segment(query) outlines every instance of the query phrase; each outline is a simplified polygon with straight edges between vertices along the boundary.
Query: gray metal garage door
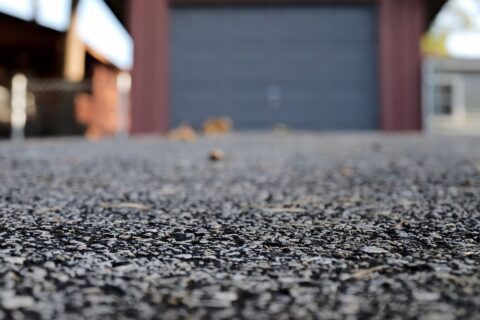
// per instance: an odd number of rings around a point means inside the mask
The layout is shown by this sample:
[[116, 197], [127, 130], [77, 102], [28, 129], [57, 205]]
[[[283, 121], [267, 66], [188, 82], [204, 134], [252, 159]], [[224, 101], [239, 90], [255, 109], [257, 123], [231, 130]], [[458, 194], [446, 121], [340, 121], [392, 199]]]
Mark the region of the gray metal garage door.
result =
[[236, 128], [268, 128], [282, 122], [292, 128], [313, 129], [374, 129], [378, 127], [378, 114], [376, 10], [374, 6], [343, 6], [285, 7], [172, 7], [171, 36], [171, 125], [175, 126], [182, 122], [188, 122], [198, 127], [206, 119], [218, 116], [228, 116], [233, 119]]

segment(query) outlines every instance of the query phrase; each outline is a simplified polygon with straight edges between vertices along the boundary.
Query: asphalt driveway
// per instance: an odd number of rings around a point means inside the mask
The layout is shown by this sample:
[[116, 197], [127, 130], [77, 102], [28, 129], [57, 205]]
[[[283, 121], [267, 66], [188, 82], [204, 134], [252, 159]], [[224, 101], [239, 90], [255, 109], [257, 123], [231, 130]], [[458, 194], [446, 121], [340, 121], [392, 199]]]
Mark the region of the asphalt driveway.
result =
[[[434, 319], [479, 318], [480, 308], [480, 137], [428, 137], [417, 135], [268, 133], [245, 133], [184, 143], [152, 138], [92, 143], [74, 139], [0, 143], [0, 319], [234, 319]], [[218, 161], [209, 161], [207, 154], [213, 148], [222, 148], [226, 157]]]

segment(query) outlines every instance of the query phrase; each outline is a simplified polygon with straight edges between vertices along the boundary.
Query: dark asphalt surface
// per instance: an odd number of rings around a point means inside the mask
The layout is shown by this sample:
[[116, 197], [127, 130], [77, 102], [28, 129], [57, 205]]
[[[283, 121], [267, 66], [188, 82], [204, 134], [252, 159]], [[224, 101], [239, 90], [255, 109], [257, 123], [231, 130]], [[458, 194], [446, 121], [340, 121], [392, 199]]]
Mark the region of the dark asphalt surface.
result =
[[[203, 139], [192, 143], [172, 142], [157, 138], [91, 143], [80, 140], [27, 141], [21, 144], [0, 142], [0, 319], [415, 319], [480, 319], [480, 137], [423, 137], [418, 135], [336, 134], [250, 134]], [[207, 155], [214, 146], [225, 151], [225, 158], [217, 162], [209, 161]]]

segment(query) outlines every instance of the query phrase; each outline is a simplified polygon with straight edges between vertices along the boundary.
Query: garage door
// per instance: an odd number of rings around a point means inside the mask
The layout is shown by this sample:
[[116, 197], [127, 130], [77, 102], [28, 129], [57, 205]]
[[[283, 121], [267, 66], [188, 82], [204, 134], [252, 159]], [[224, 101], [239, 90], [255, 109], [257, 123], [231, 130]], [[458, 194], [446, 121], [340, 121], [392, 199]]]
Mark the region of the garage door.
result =
[[299, 129], [374, 129], [378, 127], [377, 43], [376, 6], [357, 6], [268, 7], [173, 7], [171, 18], [171, 125], [175, 126], [182, 122], [187, 122], [199, 127], [205, 119], [220, 116], [230, 116], [237, 128], [268, 128], [280, 124]]

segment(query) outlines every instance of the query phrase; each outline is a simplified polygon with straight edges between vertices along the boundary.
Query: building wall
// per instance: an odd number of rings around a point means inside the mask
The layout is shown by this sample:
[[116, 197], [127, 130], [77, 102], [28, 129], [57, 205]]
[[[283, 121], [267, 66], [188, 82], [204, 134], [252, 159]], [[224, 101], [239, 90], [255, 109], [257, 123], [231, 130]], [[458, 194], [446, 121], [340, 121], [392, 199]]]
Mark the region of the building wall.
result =
[[421, 130], [421, 66], [422, 60], [420, 48], [420, 40], [426, 25], [426, 2], [419, 0], [383, 0], [379, 2], [380, 9], [379, 38], [380, 60], [380, 100], [381, 126], [383, 130], [391, 131], [412, 130]]
[[478, 89], [480, 85], [480, 62], [476, 60], [432, 57], [428, 57], [424, 62], [424, 78], [423, 82], [424, 110], [424, 120], [426, 130], [437, 132], [448, 132], [473, 133], [478, 134], [480, 127], [480, 93]]
[[465, 94], [466, 106], [467, 112], [476, 113], [480, 113], [480, 90], [479, 92], [480, 84], [480, 72], [476, 73], [470, 73], [464, 75], [465, 79]]
[[[312, 0], [307, 1], [281, 0], [271, 1], [251, 0], [250, 4], [280, 4], [317, 3], [339, 4], [346, 3], [379, 3], [379, 25], [380, 89], [379, 95], [381, 128], [388, 131], [411, 130], [421, 130], [421, 68], [420, 37], [426, 26], [426, 8], [427, 0], [384, 0], [370, 1], [366, 0], [334, 1]], [[169, 0], [143, 0], [141, 1], [131, 1], [131, 14], [130, 19], [132, 35], [135, 41], [135, 64], [133, 72], [132, 105], [132, 133], [145, 133], [164, 132], [168, 129], [169, 97]], [[181, 3], [210, 4], [218, 4], [218, 1], [209, 0], [176, 0]]]
[[131, 2], [130, 30], [135, 42], [134, 67], [132, 74], [132, 97], [131, 132], [136, 133], [147, 133], [164, 132], [168, 130], [169, 72], [169, 41], [168, 37], [169, 31], [169, 15], [168, 0], [136, 0]]

